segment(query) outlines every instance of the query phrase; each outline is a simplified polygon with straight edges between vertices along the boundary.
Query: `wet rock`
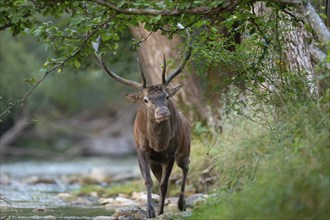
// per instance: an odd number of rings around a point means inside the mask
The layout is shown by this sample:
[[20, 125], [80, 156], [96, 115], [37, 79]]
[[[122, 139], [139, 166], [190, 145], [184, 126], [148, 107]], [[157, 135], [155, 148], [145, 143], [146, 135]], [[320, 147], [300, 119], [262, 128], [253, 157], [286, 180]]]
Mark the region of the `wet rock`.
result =
[[124, 173], [119, 173], [112, 177], [112, 182], [116, 182], [127, 181], [136, 179], [140, 177], [140, 174], [136, 172], [122, 172]]
[[166, 206], [174, 204], [177, 205], [178, 199], [178, 197], [169, 197], [165, 199], [165, 204]]
[[178, 219], [185, 218], [192, 216], [192, 212], [189, 210], [186, 211], [178, 212], [165, 212], [165, 213], [158, 216], [157, 219], [164, 220], [171, 220], [175, 218], [175, 219], [180, 218]]
[[[131, 196], [131, 200], [132, 199], [138, 203], [142, 204], [146, 204], [147, 200], [147, 193], [145, 192], [133, 192]], [[152, 194], [152, 199], [154, 203], [158, 203], [160, 198], [159, 195], [155, 194]]]
[[71, 204], [74, 205], [80, 205], [78, 206], [86, 205], [90, 205], [92, 204], [91, 201], [90, 202], [87, 198], [83, 197], [77, 197], [75, 200], [71, 201]]
[[43, 219], [48, 220], [57, 220], [58, 218], [58, 217], [51, 215], [47, 215], [49, 216], [42, 216]]
[[107, 182], [111, 182], [111, 178], [110, 175], [107, 174], [104, 170], [96, 168], [93, 168], [89, 174], [88, 177], [95, 182], [100, 182], [98, 183]]
[[63, 200], [67, 202], [73, 201], [78, 197], [71, 195], [73, 194], [67, 193], [59, 193], [55, 196], [58, 198]]
[[1, 173], [0, 176], [0, 184], [3, 185], [7, 185], [11, 184], [11, 179], [8, 175]]
[[187, 198], [186, 199], [186, 207], [192, 207], [190, 208], [197, 207], [206, 203], [207, 201], [208, 195], [200, 194], [196, 194], [191, 196]]
[[98, 200], [99, 204], [104, 205], [109, 204], [113, 204], [115, 201], [115, 199], [113, 198], [101, 198]]
[[36, 212], [40, 213], [47, 212], [53, 212], [53, 210], [51, 210], [44, 208], [36, 208], [32, 210], [32, 212]]
[[91, 193], [90, 191], [90, 196], [95, 197], [97, 197], [98, 199], [99, 195], [97, 191], [92, 191]]
[[56, 180], [54, 179], [43, 177], [35, 176], [31, 176], [27, 178], [22, 181], [23, 183], [28, 184], [56, 184]]
[[116, 217], [108, 216], [97, 216], [92, 219], [94, 220], [116, 220], [117, 218]]
[[146, 212], [142, 209], [138, 207], [127, 207], [123, 208], [120, 208], [116, 209], [116, 213], [111, 216], [114, 217], [118, 219], [132, 220], [141, 219], [145, 219], [146, 217]]
[[65, 183], [72, 184], [77, 184], [75, 183], [82, 184], [94, 184], [107, 183], [111, 183], [112, 181], [112, 177], [108, 174], [98, 169], [93, 169], [89, 174], [85, 175], [76, 175], [78, 174], [72, 175], [66, 175], [61, 177], [61, 181]]
[[108, 202], [105, 206], [106, 209], [114, 209], [118, 207], [125, 207], [140, 206], [140, 204], [130, 199], [119, 197], [118, 197], [113, 200], [110, 199], [106, 202]]

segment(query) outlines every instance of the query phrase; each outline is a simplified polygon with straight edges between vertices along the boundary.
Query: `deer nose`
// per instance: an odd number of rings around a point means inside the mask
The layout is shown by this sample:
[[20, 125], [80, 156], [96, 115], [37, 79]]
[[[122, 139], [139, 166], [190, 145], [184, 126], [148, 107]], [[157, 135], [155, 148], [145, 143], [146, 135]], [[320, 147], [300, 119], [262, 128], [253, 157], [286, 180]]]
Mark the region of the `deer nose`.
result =
[[164, 121], [164, 120], [168, 119], [169, 115], [170, 117], [170, 112], [168, 108], [166, 107], [161, 107], [157, 108], [155, 112], [155, 116], [156, 120], [160, 121]]

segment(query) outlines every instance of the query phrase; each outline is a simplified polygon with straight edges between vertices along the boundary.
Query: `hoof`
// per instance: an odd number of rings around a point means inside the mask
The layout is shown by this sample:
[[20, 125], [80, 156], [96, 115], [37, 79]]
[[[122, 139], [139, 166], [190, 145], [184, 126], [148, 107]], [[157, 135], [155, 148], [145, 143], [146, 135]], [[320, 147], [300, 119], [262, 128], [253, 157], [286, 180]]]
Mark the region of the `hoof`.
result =
[[178, 201], [178, 209], [181, 211], [186, 211], [186, 205], [185, 201], [181, 196]]
[[152, 207], [147, 207], [147, 218], [155, 218], [156, 216], [155, 215], [155, 211], [153, 207], [151, 206]]

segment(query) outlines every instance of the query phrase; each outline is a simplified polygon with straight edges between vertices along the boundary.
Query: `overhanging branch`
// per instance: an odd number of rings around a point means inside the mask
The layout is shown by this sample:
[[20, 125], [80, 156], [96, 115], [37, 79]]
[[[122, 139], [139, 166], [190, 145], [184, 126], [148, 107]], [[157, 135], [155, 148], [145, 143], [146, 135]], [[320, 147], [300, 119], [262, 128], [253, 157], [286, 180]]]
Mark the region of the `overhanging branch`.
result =
[[87, 43], [90, 38], [101, 28], [106, 24], [114, 17], [117, 15], [115, 13], [114, 15], [110, 17], [105, 21], [100, 23], [85, 37], [80, 46], [73, 54], [67, 57], [60, 63], [56, 65], [45, 73], [42, 78], [37, 81], [34, 85], [22, 98], [11, 103], [10, 104], [4, 111], [0, 113], [0, 123], [1, 121], [1, 117], [8, 112], [17, 105], [20, 104], [22, 107], [28, 98], [42, 82], [46, 79], [48, 75], [58, 69], [60, 69], [69, 61], [75, 57], [80, 53]]
[[295, 0], [274, 0], [277, 2], [283, 4], [291, 5], [297, 8], [303, 15], [303, 19], [304, 19], [306, 23], [309, 23], [316, 34], [320, 42], [325, 42], [325, 43], [330, 41], [330, 33], [326, 26], [324, 22], [318, 14], [313, 6], [310, 2], [311, 1]]
[[167, 9], [160, 10], [149, 8], [145, 9], [133, 8], [126, 8], [118, 7], [116, 4], [106, 0], [92, 0], [96, 3], [100, 5], [104, 6], [117, 12], [122, 14], [141, 15], [148, 15], [155, 16], [159, 15], [166, 16], [176, 16], [184, 14], [195, 14], [204, 15], [217, 14], [232, 11], [243, 1], [241, 0], [231, 0], [224, 6], [222, 6], [211, 9], [207, 6], [203, 6], [194, 8], [180, 9], [167, 10]]

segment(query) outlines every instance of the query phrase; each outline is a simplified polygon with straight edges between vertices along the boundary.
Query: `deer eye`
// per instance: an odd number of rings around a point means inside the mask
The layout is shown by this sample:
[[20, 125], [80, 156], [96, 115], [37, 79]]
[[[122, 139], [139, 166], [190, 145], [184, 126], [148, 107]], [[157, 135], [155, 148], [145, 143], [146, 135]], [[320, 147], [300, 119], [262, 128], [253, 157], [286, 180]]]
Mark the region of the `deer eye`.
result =
[[169, 95], [167, 95], [166, 97], [167, 101], [169, 99]]
[[145, 101], [143, 102], [147, 104], [149, 102], [147, 97], [144, 97], [143, 101]]

